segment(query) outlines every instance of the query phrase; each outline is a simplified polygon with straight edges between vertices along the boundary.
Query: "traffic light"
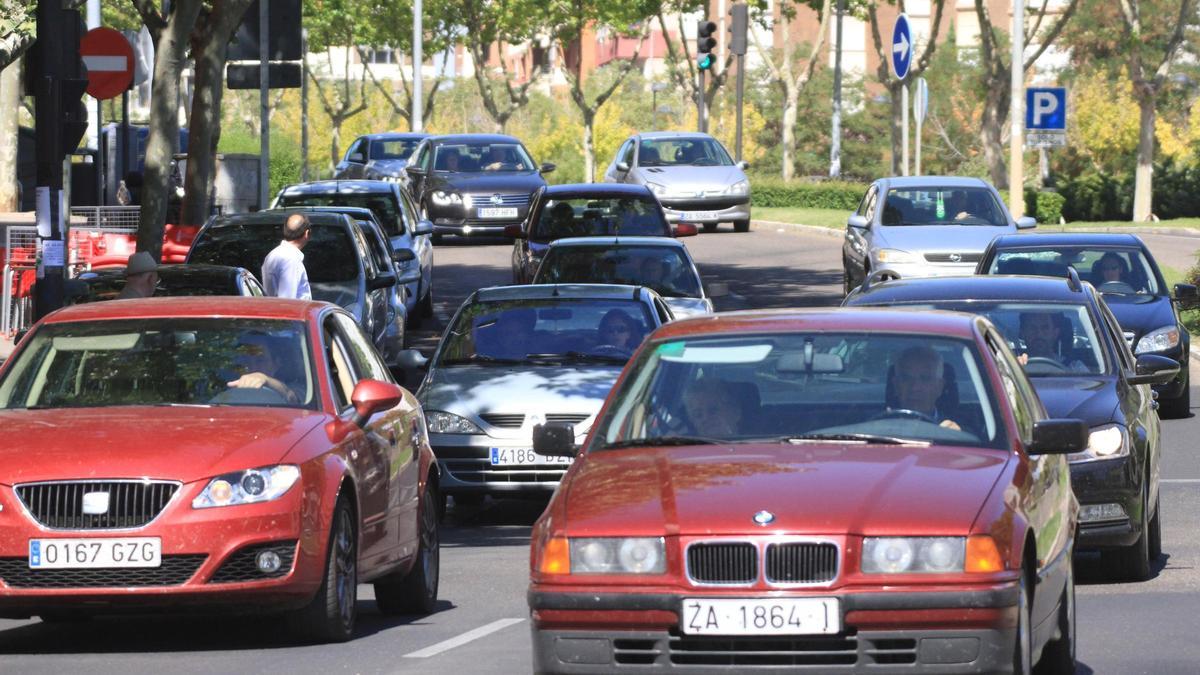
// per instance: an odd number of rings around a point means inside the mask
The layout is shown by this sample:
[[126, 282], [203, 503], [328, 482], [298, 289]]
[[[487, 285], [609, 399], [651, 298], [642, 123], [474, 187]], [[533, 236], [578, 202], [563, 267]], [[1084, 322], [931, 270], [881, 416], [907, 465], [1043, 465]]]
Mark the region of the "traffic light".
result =
[[64, 154], [74, 153], [85, 134], [89, 123], [86, 107], [82, 100], [88, 85], [87, 70], [79, 54], [80, 41], [86, 32], [86, 25], [77, 10], [63, 10], [62, 55], [62, 68], [59, 86], [61, 149]]
[[702, 20], [698, 22], [697, 35], [698, 68], [702, 71], [707, 71], [712, 69], [714, 64], [715, 58], [713, 51], [717, 44], [717, 40], [713, 36], [717, 29], [716, 23], [708, 20]]
[[732, 6], [729, 12], [731, 19], [729, 30], [730, 34], [729, 50], [733, 55], [745, 55], [747, 51], [748, 13], [748, 5], [740, 3]]

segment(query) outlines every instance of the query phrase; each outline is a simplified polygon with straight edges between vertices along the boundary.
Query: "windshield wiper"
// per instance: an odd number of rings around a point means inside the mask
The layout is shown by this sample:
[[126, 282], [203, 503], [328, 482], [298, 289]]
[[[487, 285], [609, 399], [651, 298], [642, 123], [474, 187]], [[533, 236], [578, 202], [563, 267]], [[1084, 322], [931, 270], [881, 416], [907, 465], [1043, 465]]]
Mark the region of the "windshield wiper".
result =
[[628, 357], [608, 355], [591, 354], [577, 351], [571, 351], [563, 353], [541, 353], [527, 354], [527, 359], [531, 361], [572, 362], [597, 362], [606, 363], [623, 364], [628, 361]]
[[930, 446], [932, 442], [892, 436], [861, 433], [816, 433], [781, 437], [777, 441], [782, 443], [801, 444], [830, 442], [897, 445], [926, 447]]
[[519, 359], [503, 358], [495, 357], [479, 354], [474, 354], [466, 357], [442, 360], [441, 365], [445, 366], [467, 364], [506, 365], [519, 365], [525, 362]]
[[656, 447], [702, 445], [717, 445], [730, 443], [727, 440], [692, 436], [663, 436], [659, 437], [621, 440], [604, 445], [600, 449], [615, 449], [631, 447]]

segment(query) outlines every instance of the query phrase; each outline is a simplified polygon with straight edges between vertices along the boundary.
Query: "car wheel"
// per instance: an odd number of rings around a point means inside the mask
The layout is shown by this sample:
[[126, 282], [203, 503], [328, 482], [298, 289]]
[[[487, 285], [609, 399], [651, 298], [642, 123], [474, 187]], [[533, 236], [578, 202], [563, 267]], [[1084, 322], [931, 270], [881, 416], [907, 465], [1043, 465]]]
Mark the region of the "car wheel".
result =
[[1190, 413], [1190, 383], [1185, 381], [1182, 393], [1177, 397], [1160, 401], [1159, 410], [1161, 417], [1169, 419], [1180, 419], [1189, 417]]
[[1076, 669], [1076, 620], [1075, 587], [1072, 558], [1069, 554], [1067, 558], [1068, 570], [1068, 577], [1060, 599], [1058, 622], [1058, 636], [1044, 647], [1036, 672], [1051, 675], [1074, 673]]
[[1119, 549], [1106, 550], [1102, 552], [1101, 562], [1107, 577], [1113, 580], [1142, 581], [1150, 578], [1150, 528], [1147, 499], [1144, 488], [1141, 520], [1140, 537], [1130, 546]]
[[340, 496], [334, 508], [323, 580], [313, 600], [305, 607], [297, 611], [290, 617], [294, 631], [309, 640], [322, 643], [345, 642], [352, 638], [356, 617], [358, 575], [357, 562], [357, 532], [353, 510], [345, 497]]
[[434, 315], [434, 299], [432, 286], [425, 293], [418, 303], [417, 312], [422, 319], [432, 318]]
[[750, 225], [751, 221], [748, 219], [744, 220], [738, 220], [733, 223], [735, 232], [744, 233], [750, 231]]
[[440, 547], [439, 528], [441, 497], [433, 484], [427, 486], [422, 501], [420, 516], [420, 526], [417, 558], [411, 570], [401, 578], [386, 577], [374, 584], [376, 601], [381, 612], [387, 615], [410, 614], [426, 615], [433, 612], [437, 602], [440, 571]]
[[1032, 642], [1031, 609], [1028, 588], [1029, 584], [1027, 571], [1022, 568], [1019, 580], [1018, 619], [1017, 629], [1014, 641], [1013, 662], [1012, 672], [1016, 675], [1029, 675], [1032, 671]]
[[456, 507], [478, 507], [482, 505], [486, 495], [479, 493], [457, 493], [452, 496]]
[[844, 265], [843, 272], [843, 287], [842, 292], [843, 298], [849, 295], [852, 289], [852, 279], [849, 271]]
[[1162, 553], [1161, 518], [1161, 497], [1157, 497], [1155, 507], [1154, 514], [1149, 523], [1149, 540], [1148, 544], [1150, 561], [1154, 561], [1161, 557]]
[[718, 228], [719, 223], [703, 223], [702, 226], [704, 232], [709, 233], [715, 232]]

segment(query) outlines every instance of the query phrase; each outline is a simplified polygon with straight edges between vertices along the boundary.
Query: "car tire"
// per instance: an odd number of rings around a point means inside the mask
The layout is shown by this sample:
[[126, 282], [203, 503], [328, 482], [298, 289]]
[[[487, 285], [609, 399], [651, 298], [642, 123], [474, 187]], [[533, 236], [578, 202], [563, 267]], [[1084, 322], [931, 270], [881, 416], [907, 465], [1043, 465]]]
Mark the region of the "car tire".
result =
[[1161, 557], [1162, 553], [1161, 516], [1161, 496], [1156, 499], [1154, 514], [1149, 523], [1149, 539], [1148, 544], [1150, 561], [1152, 562]]
[[710, 233], [715, 232], [718, 228], [719, 223], [703, 223], [702, 225], [704, 233]]
[[850, 293], [852, 289], [852, 279], [849, 271], [844, 265], [843, 272], [843, 283], [842, 294], [843, 298], [847, 297]]
[[1143, 504], [1141, 520], [1141, 533], [1137, 540], [1130, 546], [1118, 549], [1103, 550], [1101, 560], [1106, 577], [1115, 581], [1144, 581], [1150, 577], [1150, 539], [1151, 531], [1148, 513], [1148, 505], [1144, 487], [1143, 494]]
[[334, 508], [322, 583], [312, 601], [306, 606], [291, 614], [289, 618], [293, 631], [305, 639], [319, 643], [334, 643], [345, 642], [352, 638], [356, 619], [358, 574], [357, 562], [358, 546], [354, 513], [347, 498], [340, 496]]
[[376, 603], [381, 612], [386, 615], [414, 614], [427, 615], [433, 612], [437, 603], [440, 572], [440, 540], [439, 527], [441, 498], [436, 487], [430, 484], [424, 492], [419, 517], [419, 537], [417, 558], [409, 572], [401, 577], [388, 576], [374, 584]]
[[422, 319], [426, 319], [433, 318], [434, 314], [434, 303], [433, 288], [429, 287], [418, 303], [417, 310], [418, 316]]
[[1185, 381], [1182, 393], [1177, 397], [1160, 401], [1159, 410], [1161, 418], [1172, 419], [1180, 419], [1189, 417], [1190, 413], [1190, 383]]
[[1035, 668], [1035, 672], [1044, 675], [1070, 674], [1076, 672], [1076, 614], [1074, 574], [1072, 556], [1068, 555], [1066, 559], [1068, 567], [1068, 578], [1059, 602], [1058, 637], [1047, 643], [1043, 649], [1040, 661]]
[[456, 508], [460, 506], [465, 507], [473, 508], [481, 506], [485, 500], [485, 495], [481, 493], [457, 493], [453, 495], [454, 504]]
[[744, 233], [750, 231], [750, 227], [751, 221], [748, 219], [744, 220], [740, 220], [734, 221], [733, 225], [735, 232]]
[[1032, 630], [1031, 609], [1028, 572], [1022, 567], [1019, 579], [1018, 610], [1018, 620], [1014, 642], [1012, 672], [1016, 675], [1030, 675], [1032, 671]]

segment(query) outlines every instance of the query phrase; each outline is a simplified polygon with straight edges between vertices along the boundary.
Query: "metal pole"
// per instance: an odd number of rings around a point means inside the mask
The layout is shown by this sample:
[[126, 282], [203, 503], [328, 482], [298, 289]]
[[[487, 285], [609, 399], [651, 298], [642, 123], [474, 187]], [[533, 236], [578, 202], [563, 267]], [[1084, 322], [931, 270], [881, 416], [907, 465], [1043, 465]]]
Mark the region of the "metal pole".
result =
[[837, 5], [835, 25], [836, 39], [833, 93], [833, 107], [831, 137], [830, 178], [840, 178], [841, 162], [841, 120], [842, 98], [842, 65], [843, 43], [843, 19], [845, 8], [845, 0], [838, 0]]
[[423, 132], [423, 81], [422, 77], [423, 49], [423, 11], [422, 0], [414, 0], [413, 9], [413, 83], [412, 110], [411, 114], [412, 120], [412, 132]]
[[[94, 162], [96, 190], [96, 204], [101, 206], [105, 203], [103, 167], [101, 160], [102, 151], [100, 142], [102, 127], [102, 106], [100, 101], [88, 96], [88, 105], [89, 119], [95, 119], [94, 126], [90, 126], [87, 135], [87, 144], [89, 148], [95, 148]], [[86, 22], [89, 30], [100, 27], [101, 23], [101, 15], [100, 0], [87, 0]]]
[[301, 182], [309, 182], [308, 152], [309, 148], [308, 123], [307, 47], [307, 30], [302, 28], [301, 37], [302, 64], [301, 79], [301, 153], [302, 160], [301, 169]]
[[259, 0], [259, 41], [260, 109], [260, 153], [259, 176], [259, 210], [268, 208], [270, 146], [269, 141], [269, 17], [269, 0]]
[[901, 176], [909, 176], [909, 98], [907, 81], [901, 86], [902, 108], [902, 155]]
[[744, 90], [744, 54], [737, 54], [737, 61], [736, 104], [736, 130], [735, 149], [736, 161], [742, 161], [743, 139], [743, 112]]
[[129, 91], [127, 90], [122, 93], [122, 122], [119, 135], [120, 148], [117, 154], [120, 170], [118, 181], [124, 180], [129, 171], [129, 162], [128, 158], [129, 142]]
[[1023, 183], [1023, 130], [1024, 66], [1023, 62], [1024, 40], [1024, 0], [1014, 0], [1013, 5], [1011, 72], [1011, 118], [1009, 184], [1010, 211], [1013, 218], [1021, 218], [1024, 214]]
[[[921, 164], [922, 131], [923, 119], [921, 112], [915, 112], [915, 147], [914, 170], [913, 175], [919, 176], [922, 175]], [[922, 88], [919, 82], [924, 81], [919, 79], [916, 91], [916, 100], [914, 104], [919, 109], [924, 107]]]
[[698, 80], [699, 84], [697, 96], [698, 124], [698, 131], [702, 133], [707, 133], [707, 125], [704, 90], [705, 88], [705, 70], [698, 70]]
[[[63, 185], [63, 153], [60, 121], [62, 113], [60, 82], [63, 51], [60, 41], [45, 39], [34, 44], [30, 67], [38, 68], [35, 84], [36, 216], [41, 255], [37, 271], [35, 320], [62, 306], [63, 296], [64, 249], [61, 226], [61, 193]], [[44, 0], [37, 3], [36, 16], [37, 35], [56, 35], [62, 30], [64, 17], [60, 3]]]

